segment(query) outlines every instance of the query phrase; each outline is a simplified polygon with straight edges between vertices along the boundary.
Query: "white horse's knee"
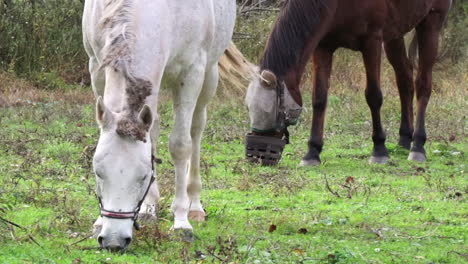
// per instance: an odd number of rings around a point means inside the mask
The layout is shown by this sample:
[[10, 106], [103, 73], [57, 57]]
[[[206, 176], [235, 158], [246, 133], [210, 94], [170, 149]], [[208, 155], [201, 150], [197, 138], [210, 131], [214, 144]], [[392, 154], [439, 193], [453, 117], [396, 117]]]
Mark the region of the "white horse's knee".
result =
[[202, 188], [202, 185], [200, 181], [196, 180], [194, 180], [191, 178], [188, 185], [187, 190], [189, 195], [191, 196], [195, 195], [199, 195], [200, 192]]
[[172, 158], [177, 161], [178, 160], [188, 160], [190, 157], [192, 149], [192, 142], [190, 136], [188, 136], [184, 139], [181, 138], [176, 136], [171, 136], [171, 137], [169, 141], [169, 148]]

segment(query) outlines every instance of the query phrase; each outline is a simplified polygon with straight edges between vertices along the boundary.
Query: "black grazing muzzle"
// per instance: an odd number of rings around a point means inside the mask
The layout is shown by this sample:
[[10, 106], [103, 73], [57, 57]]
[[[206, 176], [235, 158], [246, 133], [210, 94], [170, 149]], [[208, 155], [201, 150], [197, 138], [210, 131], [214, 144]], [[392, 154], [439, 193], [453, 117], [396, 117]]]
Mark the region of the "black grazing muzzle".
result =
[[281, 158], [284, 146], [289, 143], [289, 132], [286, 127], [295, 124], [301, 111], [296, 111], [287, 113], [285, 107], [285, 85], [284, 81], [278, 81], [276, 87], [276, 119], [275, 130], [270, 133], [259, 133], [255, 132], [247, 134], [245, 142], [246, 148], [246, 158], [251, 162], [259, 163], [264, 166], [270, 166], [277, 165]]

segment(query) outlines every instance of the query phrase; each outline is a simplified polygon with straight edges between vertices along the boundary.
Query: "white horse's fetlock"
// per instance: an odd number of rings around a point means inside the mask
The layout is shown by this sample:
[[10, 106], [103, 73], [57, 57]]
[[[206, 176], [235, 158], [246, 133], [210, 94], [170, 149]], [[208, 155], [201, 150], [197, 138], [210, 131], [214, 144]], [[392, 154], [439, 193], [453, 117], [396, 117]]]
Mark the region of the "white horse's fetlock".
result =
[[147, 215], [156, 216], [157, 206], [154, 204], [150, 205], [146, 205], [144, 202], [139, 212], [139, 215]]

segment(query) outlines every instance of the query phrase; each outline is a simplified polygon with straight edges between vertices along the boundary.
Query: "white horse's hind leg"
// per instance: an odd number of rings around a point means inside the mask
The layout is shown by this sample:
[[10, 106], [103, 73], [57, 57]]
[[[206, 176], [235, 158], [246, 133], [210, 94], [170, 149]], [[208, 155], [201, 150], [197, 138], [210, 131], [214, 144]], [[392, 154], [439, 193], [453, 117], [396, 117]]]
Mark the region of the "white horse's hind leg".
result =
[[192, 153], [188, 189], [187, 189], [190, 201], [190, 206], [189, 219], [196, 221], [205, 221], [205, 214], [200, 199], [200, 195], [202, 184], [200, 174], [200, 149], [202, 134], [205, 128], [207, 116], [207, 105], [214, 95], [218, 84], [218, 67], [216, 63], [214, 66], [208, 69], [205, 75], [205, 80], [203, 85], [203, 89], [199, 97], [193, 116], [191, 131], [192, 141]]
[[192, 119], [196, 104], [201, 91], [204, 80], [205, 68], [204, 64], [198, 64], [191, 67], [191, 68], [178, 86], [173, 88], [173, 97], [175, 117], [174, 126], [169, 141], [169, 148], [175, 167], [176, 180], [175, 197], [172, 206], [172, 210], [174, 214], [174, 229], [186, 229], [191, 230], [192, 228], [188, 220], [188, 216], [190, 204], [187, 190], [190, 167], [190, 161], [192, 153], [192, 142], [191, 133]]

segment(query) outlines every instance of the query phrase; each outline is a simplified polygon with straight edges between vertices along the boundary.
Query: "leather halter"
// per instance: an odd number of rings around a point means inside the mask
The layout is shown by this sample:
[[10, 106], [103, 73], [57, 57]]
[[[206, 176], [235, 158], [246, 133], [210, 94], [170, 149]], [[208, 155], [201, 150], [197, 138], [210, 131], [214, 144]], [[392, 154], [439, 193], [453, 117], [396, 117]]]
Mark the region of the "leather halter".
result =
[[133, 224], [136, 230], [137, 230], [141, 229], [137, 221], [138, 219], [139, 212], [142, 204], [148, 193], [151, 186], [155, 180], [154, 173], [154, 163], [160, 163], [160, 160], [158, 159], [153, 155], [152, 154], [151, 160], [152, 168], [150, 181], [143, 196], [139, 202], [134, 210], [129, 212], [125, 212], [106, 210], [103, 205], [100, 197], [99, 196], [97, 197], [99, 202], [100, 212], [100, 216], [103, 217], [118, 219], [131, 219], [133, 220]]
[[289, 132], [287, 128], [290, 124], [288, 119], [287, 118], [286, 111], [284, 103], [284, 95], [285, 85], [284, 81], [279, 81], [277, 82], [276, 89], [276, 100], [277, 100], [276, 104], [277, 108], [276, 115], [276, 127], [275, 129], [277, 133], [281, 133], [284, 135], [284, 139], [286, 142], [286, 144], [289, 144]]

